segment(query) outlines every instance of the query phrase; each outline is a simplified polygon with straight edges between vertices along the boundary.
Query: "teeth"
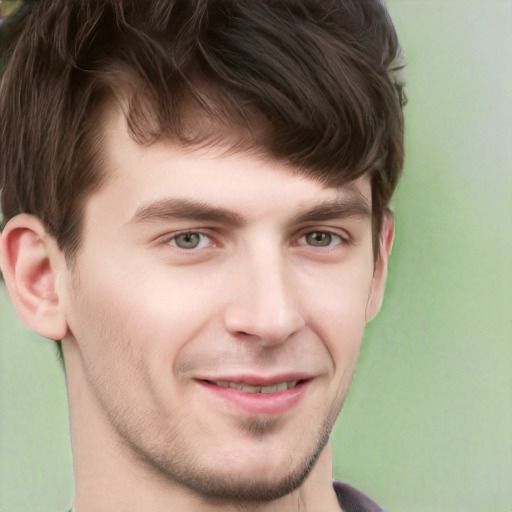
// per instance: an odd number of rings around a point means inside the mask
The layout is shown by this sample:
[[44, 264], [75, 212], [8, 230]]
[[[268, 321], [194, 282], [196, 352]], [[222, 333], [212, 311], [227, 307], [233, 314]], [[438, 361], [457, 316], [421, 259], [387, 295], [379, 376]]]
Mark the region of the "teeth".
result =
[[257, 393], [259, 392], [261, 388], [259, 386], [255, 386], [245, 385], [238, 383], [231, 383], [230, 382], [229, 387], [235, 389], [248, 393]]
[[253, 386], [235, 382], [221, 381], [215, 381], [214, 383], [218, 386], [224, 388], [229, 388], [241, 391], [248, 393], [255, 393], [268, 394], [287, 390], [288, 389], [292, 389], [296, 386], [298, 381], [282, 382], [276, 385], [264, 386]]

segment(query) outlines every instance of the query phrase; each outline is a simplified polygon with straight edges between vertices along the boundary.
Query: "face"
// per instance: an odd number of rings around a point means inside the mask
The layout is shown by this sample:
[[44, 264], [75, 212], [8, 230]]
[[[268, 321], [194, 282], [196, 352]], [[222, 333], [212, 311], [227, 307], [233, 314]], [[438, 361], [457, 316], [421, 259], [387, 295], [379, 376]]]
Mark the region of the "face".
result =
[[266, 499], [286, 494], [301, 483], [325, 445], [348, 388], [353, 373], [366, 321], [375, 311], [384, 280], [382, 271], [374, 272], [371, 224], [371, 190], [366, 179], [341, 189], [328, 188], [285, 167], [247, 154], [227, 156], [215, 151], [188, 152], [166, 143], [144, 148], [130, 140], [120, 119], [109, 126], [107, 151], [110, 180], [87, 201], [83, 245], [70, 274], [65, 308], [70, 335], [64, 342], [76, 345], [78, 356], [67, 372], [75, 372], [77, 365], [98, 405], [94, 412], [120, 442], [119, 449], [133, 453], [141, 464], [202, 494], [220, 497]]

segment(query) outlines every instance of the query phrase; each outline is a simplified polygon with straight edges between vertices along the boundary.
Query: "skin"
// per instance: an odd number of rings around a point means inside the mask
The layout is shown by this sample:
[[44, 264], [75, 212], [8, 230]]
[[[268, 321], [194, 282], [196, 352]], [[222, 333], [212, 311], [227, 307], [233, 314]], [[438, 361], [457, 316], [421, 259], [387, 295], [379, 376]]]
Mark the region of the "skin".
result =
[[[226, 154], [219, 150], [186, 151], [169, 143], [142, 148], [129, 138], [122, 115], [115, 115], [106, 127], [108, 182], [87, 201], [83, 245], [71, 268], [37, 218], [23, 214], [9, 221], [2, 236], [2, 270], [24, 323], [48, 338], [62, 339], [67, 373], [76, 485], [75, 512], [139, 511], [329, 511], [340, 510], [331, 483], [331, 461], [328, 438], [351, 381], [365, 325], [377, 313], [382, 297], [393, 233], [391, 217], [385, 219], [377, 264], [373, 256], [371, 224], [371, 188], [366, 178], [340, 189], [326, 187], [279, 164], [250, 154]], [[298, 380], [298, 387], [257, 397], [244, 391], [223, 388], [218, 381], [266, 385]]]

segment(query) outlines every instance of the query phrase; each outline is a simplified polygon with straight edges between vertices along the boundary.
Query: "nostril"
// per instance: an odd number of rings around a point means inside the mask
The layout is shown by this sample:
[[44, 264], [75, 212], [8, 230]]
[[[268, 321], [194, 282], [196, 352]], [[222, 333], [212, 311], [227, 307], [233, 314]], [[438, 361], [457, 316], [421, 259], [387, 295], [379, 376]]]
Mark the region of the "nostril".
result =
[[280, 344], [287, 341], [287, 340], [305, 327], [306, 323], [300, 312], [297, 308], [290, 307], [285, 311], [278, 307], [264, 311], [253, 308], [244, 308], [239, 304], [236, 303], [226, 311], [225, 322], [226, 329], [238, 340], [247, 341], [256, 341], [266, 345], [271, 345]]

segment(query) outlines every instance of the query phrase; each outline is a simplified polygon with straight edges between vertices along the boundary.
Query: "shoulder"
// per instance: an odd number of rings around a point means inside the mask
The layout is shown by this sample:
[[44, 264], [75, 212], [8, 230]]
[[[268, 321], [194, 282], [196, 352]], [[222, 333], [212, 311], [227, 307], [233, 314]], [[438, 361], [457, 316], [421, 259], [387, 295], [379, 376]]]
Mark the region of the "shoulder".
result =
[[361, 492], [349, 485], [344, 483], [335, 481], [333, 483], [334, 489], [338, 498], [338, 501], [344, 512], [384, 512], [383, 509], [372, 500]]

